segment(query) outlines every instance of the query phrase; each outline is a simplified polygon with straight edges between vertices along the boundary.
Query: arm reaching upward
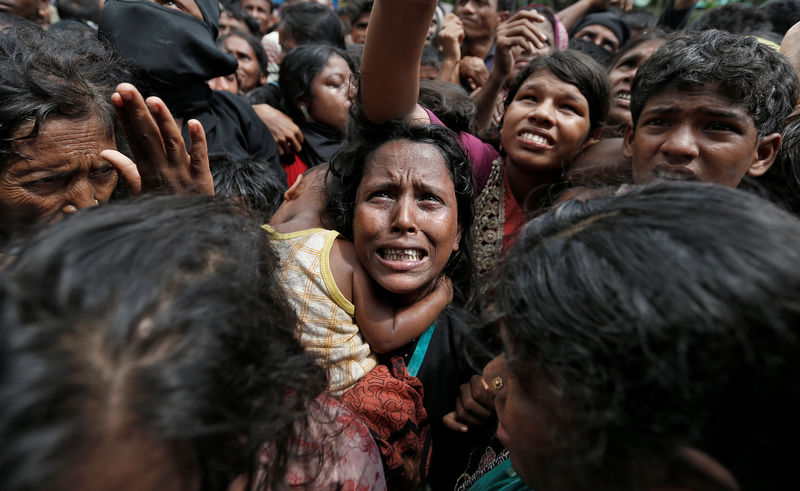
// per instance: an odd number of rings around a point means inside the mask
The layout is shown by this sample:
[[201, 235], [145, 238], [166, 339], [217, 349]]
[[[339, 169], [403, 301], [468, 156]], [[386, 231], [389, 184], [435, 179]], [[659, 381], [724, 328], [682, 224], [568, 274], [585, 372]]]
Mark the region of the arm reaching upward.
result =
[[395, 119], [401, 119], [416, 115], [419, 86], [419, 69], [422, 51], [431, 21], [437, 4], [437, 0], [376, 0], [370, 18], [370, 24], [363, 52], [361, 72], [361, 101], [364, 114], [371, 122], [379, 124]]

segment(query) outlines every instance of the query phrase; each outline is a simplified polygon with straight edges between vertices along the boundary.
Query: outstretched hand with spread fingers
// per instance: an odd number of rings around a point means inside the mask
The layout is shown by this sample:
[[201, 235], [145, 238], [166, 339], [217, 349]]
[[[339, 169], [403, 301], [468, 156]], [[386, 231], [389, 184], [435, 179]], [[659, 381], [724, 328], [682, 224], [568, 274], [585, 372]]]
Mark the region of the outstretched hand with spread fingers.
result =
[[121, 83], [111, 99], [121, 125], [127, 137], [135, 162], [116, 150], [104, 150], [100, 156], [109, 161], [126, 181], [133, 195], [157, 191], [179, 194], [214, 194], [213, 178], [210, 171], [205, 133], [199, 121], [191, 119], [187, 122], [190, 136], [190, 148], [187, 152], [181, 132], [165, 103], [159, 97], [149, 97], [145, 100], [137, 89], [129, 83]]

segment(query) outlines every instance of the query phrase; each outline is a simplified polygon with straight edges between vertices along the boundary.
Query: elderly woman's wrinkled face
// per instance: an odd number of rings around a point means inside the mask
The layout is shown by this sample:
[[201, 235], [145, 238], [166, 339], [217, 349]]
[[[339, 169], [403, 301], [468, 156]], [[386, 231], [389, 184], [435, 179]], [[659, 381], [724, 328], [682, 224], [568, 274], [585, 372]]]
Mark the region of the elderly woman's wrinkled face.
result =
[[354, 86], [352, 80], [352, 73], [346, 60], [337, 54], [332, 54], [321, 71], [311, 81], [311, 100], [309, 109], [310, 119], [315, 122], [326, 124], [342, 131], [345, 129], [354, 91]]
[[[5, 231], [10, 228], [29, 225], [39, 222], [53, 222], [84, 208], [107, 203], [118, 179], [117, 173], [111, 164], [100, 157], [100, 151], [107, 149], [116, 149], [115, 140], [97, 118], [78, 120], [57, 118], [46, 121], [38, 137], [28, 140], [21, 140], [13, 145], [14, 150], [27, 158], [12, 157], [0, 170], [0, 227]], [[17, 132], [16, 137], [27, 135], [31, 126], [26, 126]]]
[[458, 222], [458, 205], [453, 182], [441, 152], [432, 144], [400, 140], [389, 142], [379, 147], [367, 162], [357, 193], [353, 224], [354, 245], [360, 261], [372, 278], [383, 288], [396, 295], [401, 302], [411, 303], [423, 297], [433, 288], [453, 252], [459, 249], [461, 228]]

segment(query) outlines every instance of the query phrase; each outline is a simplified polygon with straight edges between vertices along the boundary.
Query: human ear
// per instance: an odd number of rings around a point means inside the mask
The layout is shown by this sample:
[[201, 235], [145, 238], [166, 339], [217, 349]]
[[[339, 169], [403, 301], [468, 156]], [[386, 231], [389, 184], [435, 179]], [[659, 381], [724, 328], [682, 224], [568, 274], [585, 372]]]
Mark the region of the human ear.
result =
[[457, 232], [454, 245], [452, 250], [454, 251], [452, 252], [458, 251], [460, 247], [460, 242], [462, 234], [462, 227], [460, 223], [459, 224], [457, 230]]
[[747, 169], [747, 174], [752, 177], [759, 177], [765, 174], [773, 164], [781, 144], [781, 135], [778, 133], [773, 133], [759, 139], [756, 146], [754, 163]]
[[592, 131], [588, 134], [586, 139], [580, 148], [579, 153], [598, 142], [600, 135], [603, 129], [599, 127]]
[[695, 491], [737, 491], [741, 488], [731, 472], [712, 456], [696, 448], [686, 446], [678, 449], [665, 463], [665, 472], [661, 483], [650, 487], [651, 491], [662, 491], [678, 489], [683, 489]]
[[290, 201], [298, 198], [300, 194], [301, 186], [301, 182], [303, 178], [302, 174], [297, 177], [297, 178], [288, 190], [284, 194], [284, 201]]
[[301, 112], [304, 118], [305, 122], [312, 122], [312, 119], [309, 113], [309, 110], [308, 103], [304, 102], [300, 102], [296, 105]]
[[632, 147], [634, 136], [634, 130], [632, 124], [628, 123], [626, 127], [624, 136], [623, 143], [622, 153], [624, 157], [628, 159], [632, 159], [633, 155]]

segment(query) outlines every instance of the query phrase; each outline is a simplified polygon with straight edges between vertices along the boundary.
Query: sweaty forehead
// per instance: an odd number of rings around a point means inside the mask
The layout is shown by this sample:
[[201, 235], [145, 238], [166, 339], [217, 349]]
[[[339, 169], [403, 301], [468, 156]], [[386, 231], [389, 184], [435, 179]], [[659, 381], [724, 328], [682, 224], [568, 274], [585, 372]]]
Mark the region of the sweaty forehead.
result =
[[[394, 140], [386, 143], [377, 148], [365, 163], [364, 178], [386, 178], [394, 180], [407, 179], [417, 182], [430, 179], [439, 180], [444, 174], [449, 178], [449, 173], [444, 158], [438, 148], [434, 144], [404, 140]], [[427, 182], [433, 186], [436, 182]]]

